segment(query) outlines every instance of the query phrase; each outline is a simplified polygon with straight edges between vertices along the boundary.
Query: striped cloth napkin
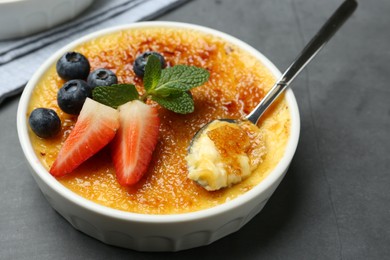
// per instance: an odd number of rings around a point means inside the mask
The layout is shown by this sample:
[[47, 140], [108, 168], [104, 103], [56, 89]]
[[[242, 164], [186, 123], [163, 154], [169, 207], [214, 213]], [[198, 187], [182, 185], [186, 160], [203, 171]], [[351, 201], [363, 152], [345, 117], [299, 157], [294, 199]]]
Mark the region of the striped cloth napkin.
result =
[[188, 0], [114, 0], [110, 1], [102, 0], [95, 0], [88, 10], [78, 17], [69, 22], [43, 32], [22, 38], [13, 40], [0, 41], [0, 104], [7, 97], [20, 93], [31, 76], [44, 61], [57, 50], [72, 41], [92, 32], [117, 25], [130, 23], [138, 21], [151, 19], [187, 1]]

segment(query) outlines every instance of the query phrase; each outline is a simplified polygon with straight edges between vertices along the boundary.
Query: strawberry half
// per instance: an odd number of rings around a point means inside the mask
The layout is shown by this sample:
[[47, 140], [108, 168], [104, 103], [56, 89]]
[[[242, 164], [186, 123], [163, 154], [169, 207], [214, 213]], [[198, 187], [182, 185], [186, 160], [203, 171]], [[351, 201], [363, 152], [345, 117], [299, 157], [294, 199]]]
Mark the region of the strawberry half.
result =
[[156, 146], [158, 139], [159, 127], [160, 123], [156, 109], [138, 100], [134, 100], [122, 105], [118, 108], [119, 114], [120, 127], [111, 145], [112, 154], [112, 158], [114, 165], [118, 182], [125, 187], [136, 183], [140, 180], [147, 170], [152, 157], [152, 154]]
[[71, 172], [81, 164], [100, 150], [110, 142], [114, 137], [118, 128], [119, 128], [118, 111], [112, 108], [97, 102], [89, 98], [87, 98], [83, 106], [76, 123], [73, 129], [60, 150], [57, 158], [51, 168], [50, 173], [54, 176], [59, 177]]

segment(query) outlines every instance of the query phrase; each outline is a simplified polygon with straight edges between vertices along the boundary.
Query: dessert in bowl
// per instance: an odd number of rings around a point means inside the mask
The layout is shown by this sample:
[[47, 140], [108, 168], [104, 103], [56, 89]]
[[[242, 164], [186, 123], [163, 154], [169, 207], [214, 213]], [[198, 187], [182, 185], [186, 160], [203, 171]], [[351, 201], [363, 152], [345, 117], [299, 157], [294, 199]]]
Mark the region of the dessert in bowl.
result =
[[[168, 22], [144, 22], [104, 30], [87, 36], [61, 49], [43, 64], [28, 83], [22, 96], [18, 111], [18, 131], [21, 144], [35, 179], [51, 206], [77, 229], [108, 244], [143, 251], [176, 251], [205, 245], [238, 230], [261, 210], [284, 176], [291, 161], [297, 145], [300, 126], [298, 108], [293, 94], [290, 89], [267, 111], [258, 125], [263, 139], [264, 147], [259, 166], [247, 177], [238, 183], [211, 192], [188, 177], [187, 152], [191, 139], [201, 127], [216, 118], [242, 118], [252, 110], [281, 74], [270, 61], [257, 51], [236, 38], [208, 28], [188, 24]], [[204, 84], [191, 90], [195, 111], [184, 115], [173, 112], [153, 101], [145, 102], [157, 112], [160, 121], [157, 143], [145, 173], [137, 182], [131, 185], [121, 185], [117, 171], [113, 164], [112, 149], [105, 147], [72, 171], [60, 177], [53, 176], [51, 170], [65, 141], [74, 128], [79, 117], [63, 112], [57, 104], [57, 92], [65, 82], [56, 71], [56, 62], [68, 51], [80, 52], [89, 60], [91, 72], [102, 67], [114, 71], [119, 83], [133, 84], [139, 93], [143, 94], [144, 81], [133, 70], [135, 58], [146, 51], [155, 51], [164, 56], [168, 68], [181, 64], [198, 67], [208, 71], [210, 76]], [[59, 134], [51, 138], [41, 138], [35, 135], [27, 123], [32, 111], [40, 106], [55, 110], [61, 121], [61, 129]]]

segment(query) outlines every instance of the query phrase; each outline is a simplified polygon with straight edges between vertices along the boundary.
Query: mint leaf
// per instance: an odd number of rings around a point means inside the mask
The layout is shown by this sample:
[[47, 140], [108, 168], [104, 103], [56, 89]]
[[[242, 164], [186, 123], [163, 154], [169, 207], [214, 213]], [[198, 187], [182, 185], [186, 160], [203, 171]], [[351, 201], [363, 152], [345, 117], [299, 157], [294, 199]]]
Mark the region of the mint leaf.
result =
[[171, 95], [177, 95], [182, 93], [183, 91], [181, 89], [175, 88], [159, 88], [158, 90], [154, 90], [150, 93], [148, 93], [152, 95], [151, 96], [167, 97]]
[[176, 65], [177, 66], [167, 68], [162, 71], [160, 80], [155, 88], [155, 92], [158, 93], [163, 91], [167, 92], [172, 91], [170, 92], [174, 92], [177, 90], [183, 91], [187, 91], [193, 88], [201, 85], [205, 83], [209, 78], [209, 72], [205, 69], [194, 66]]
[[191, 94], [190, 94], [186, 92], [181, 92], [180, 94], [174, 95], [170, 95], [164, 98], [159, 96], [151, 95], [151, 99], [155, 101], [163, 107], [176, 113], [185, 114], [186, 114], [190, 113], [194, 111], [194, 103]]
[[109, 86], [103, 86], [95, 87], [92, 94], [93, 99], [98, 102], [109, 106], [115, 108], [127, 102], [132, 100], [139, 99], [139, 94], [134, 85], [130, 84], [117, 84]]
[[155, 55], [150, 55], [147, 60], [147, 62], [145, 68], [145, 72], [143, 80], [145, 90], [148, 92], [148, 91], [152, 90], [156, 87], [159, 82], [161, 75], [161, 64], [159, 58]]

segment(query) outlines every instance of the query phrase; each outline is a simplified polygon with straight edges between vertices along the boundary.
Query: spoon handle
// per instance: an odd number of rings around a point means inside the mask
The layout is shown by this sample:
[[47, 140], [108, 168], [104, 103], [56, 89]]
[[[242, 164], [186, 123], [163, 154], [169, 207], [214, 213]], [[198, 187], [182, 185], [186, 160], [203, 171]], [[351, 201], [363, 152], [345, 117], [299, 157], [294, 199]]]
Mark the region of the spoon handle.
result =
[[256, 125], [259, 119], [265, 111], [273, 102], [289, 85], [301, 71], [316, 55], [322, 48], [332, 37], [336, 32], [357, 8], [357, 4], [356, 0], [345, 0], [340, 6], [326, 22], [318, 32], [305, 47], [303, 50], [288, 68], [263, 99], [256, 107], [246, 118]]

